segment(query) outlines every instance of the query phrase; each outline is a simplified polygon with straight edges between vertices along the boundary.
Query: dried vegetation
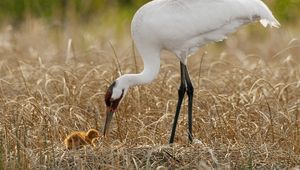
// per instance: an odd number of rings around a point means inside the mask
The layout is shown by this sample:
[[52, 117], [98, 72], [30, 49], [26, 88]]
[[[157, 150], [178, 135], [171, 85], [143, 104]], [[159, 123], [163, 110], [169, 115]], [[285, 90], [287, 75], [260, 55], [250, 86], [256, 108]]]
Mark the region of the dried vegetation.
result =
[[[211, 168], [234, 169], [257, 168], [270, 169], [297, 168], [300, 164], [300, 63], [300, 47], [299, 32], [286, 28], [275, 30], [264, 30], [255, 25], [255, 29], [243, 29], [224, 42], [204, 48], [189, 60], [189, 69], [194, 83], [195, 91], [193, 126], [195, 144], [188, 144], [187, 136], [186, 101], [180, 117], [174, 146], [167, 145], [176, 104], [179, 79], [179, 62], [171, 54], [164, 52], [163, 54], [160, 74], [154, 82], [148, 85], [132, 88], [122, 103], [113, 121], [109, 138], [98, 142], [96, 148], [87, 147], [77, 151], [69, 151], [64, 148], [63, 141], [67, 134], [73, 131], [95, 128], [102, 131], [105, 115], [103, 96], [108, 85], [121, 73], [129, 73], [141, 71], [143, 67], [141, 60], [133, 49], [129, 38], [113, 38], [108, 31], [78, 27], [63, 34], [59, 29], [48, 27], [36, 21], [29, 21], [17, 30], [7, 27], [2, 28], [0, 32], [0, 150], [0, 168], [15, 169], [19, 168], [34, 169], [109, 169], [113, 168], [118, 169], [206, 169]], [[108, 40], [117, 39], [113, 51]]]

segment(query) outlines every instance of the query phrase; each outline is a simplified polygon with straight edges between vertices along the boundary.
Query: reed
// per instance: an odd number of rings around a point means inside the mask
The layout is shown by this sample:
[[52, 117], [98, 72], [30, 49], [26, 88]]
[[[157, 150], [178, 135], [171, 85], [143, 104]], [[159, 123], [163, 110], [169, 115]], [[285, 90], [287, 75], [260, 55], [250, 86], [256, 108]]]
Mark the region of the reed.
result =
[[[195, 144], [188, 144], [187, 133], [187, 102], [185, 101], [179, 121], [174, 146], [167, 145], [175, 109], [179, 79], [179, 63], [171, 58], [176, 57], [165, 51], [162, 56], [161, 70], [156, 80], [148, 85], [132, 88], [122, 103], [111, 125], [111, 130], [106, 140], [98, 140], [95, 148], [89, 147], [77, 150], [66, 150], [63, 141], [68, 133], [74, 131], [85, 131], [92, 128], [102, 131], [105, 115], [104, 94], [108, 86], [120, 73], [133, 73], [141, 70], [143, 66], [137, 52], [133, 52], [132, 41], [127, 37], [115, 37], [106, 30], [100, 33], [95, 27], [75, 27], [68, 31], [67, 38], [64, 32], [55, 33], [38, 20], [32, 20], [15, 31], [7, 27], [0, 30], [0, 125], [0, 168], [15, 169], [19, 168], [32, 169], [70, 169], [74, 168], [109, 169], [162, 169], [166, 168], [193, 169], [222, 168], [256, 169], [260, 168], [269, 169], [293, 168], [299, 165], [300, 142], [299, 137], [299, 106], [300, 52], [299, 30], [288, 28], [263, 32], [243, 29], [224, 42], [205, 47], [189, 60], [188, 64], [192, 80], [199, 83], [199, 87], [195, 88], [194, 113], [193, 119]], [[261, 39], [253, 38], [262, 34]], [[53, 38], [54, 33], [57, 37]]]

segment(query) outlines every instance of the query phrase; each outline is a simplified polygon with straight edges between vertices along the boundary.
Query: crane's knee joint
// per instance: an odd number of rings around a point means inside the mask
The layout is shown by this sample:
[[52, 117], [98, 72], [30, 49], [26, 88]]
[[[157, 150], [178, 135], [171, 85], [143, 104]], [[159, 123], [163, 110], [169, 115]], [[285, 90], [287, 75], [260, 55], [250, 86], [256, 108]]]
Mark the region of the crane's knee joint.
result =
[[193, 95], [194, 91], [194, 87], [192, 85], [188, 85], [190, 86], [187, 86], [187, 94], [189, 95]]
[[180, 85], [179, 90], [178, 88], [178, 93], [179, 95], [183, 95], [186, 91], [186, 87], [184, 85]]

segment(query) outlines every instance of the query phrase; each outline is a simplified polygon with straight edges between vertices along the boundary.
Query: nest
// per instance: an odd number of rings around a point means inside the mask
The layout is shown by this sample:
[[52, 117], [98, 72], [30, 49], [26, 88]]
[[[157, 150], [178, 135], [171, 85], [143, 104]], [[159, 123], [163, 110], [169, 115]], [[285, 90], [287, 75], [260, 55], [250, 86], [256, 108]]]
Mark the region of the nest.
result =
[[268, 169], [297, 168], [297, 163], [300, 163], [300, 158], [287, 152], [280, 150], [275, 150], [275, 148], [261, 147], [261, 149], [253, 150], [245, 148], [234, 147], [230, 148], [221, 147], [217, 148], [212, 148], [201, 144], [197, 144], [182, 146], [184, 145], [172, 144], [174, 145], [150, 146], [139, 146], [135, 147], [115, 146], [100, 146], [95, 148], [87, 147], [83, 149], [69, 151], [65, 150], [56, 154], [52, 169], [109, 169], [113, 168], [122, 169], [157, 169], [161, 170], [166, 169], [237, 169], [243, 168]]

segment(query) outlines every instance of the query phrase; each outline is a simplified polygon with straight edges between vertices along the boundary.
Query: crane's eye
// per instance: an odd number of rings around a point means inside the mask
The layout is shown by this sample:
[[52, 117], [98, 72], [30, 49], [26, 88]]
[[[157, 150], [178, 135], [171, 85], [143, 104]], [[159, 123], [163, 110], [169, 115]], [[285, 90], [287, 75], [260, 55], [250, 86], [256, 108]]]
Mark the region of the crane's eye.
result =
[[105, 100], [106, 106], [111, 108], [115, 110], [118, 106], [120, 102], [123, 97], [125, 89], [122, 89], [122, 93], [120, 97], [116, 99], [113, 99], [111, 98], [113, 93], [113, 89], [116, 83], [114, 81], [109, 87], [105, 95]]

